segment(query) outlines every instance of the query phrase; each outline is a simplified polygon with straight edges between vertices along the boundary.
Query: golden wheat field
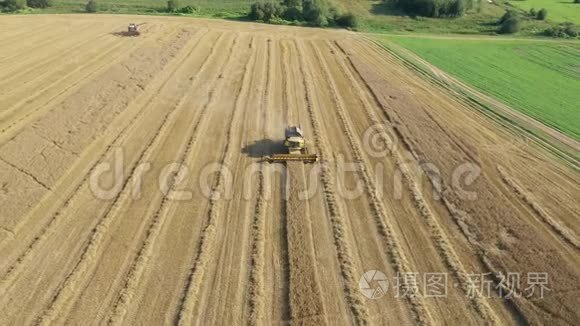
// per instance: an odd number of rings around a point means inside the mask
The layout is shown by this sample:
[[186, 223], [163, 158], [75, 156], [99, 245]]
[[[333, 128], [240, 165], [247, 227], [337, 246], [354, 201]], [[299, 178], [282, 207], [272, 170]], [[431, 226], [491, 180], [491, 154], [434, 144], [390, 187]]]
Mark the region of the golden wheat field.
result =
[[[288, 323], [306, 325], [374, 324], [379, 325], [580, 324], [580, 287], [580, 177], [577, 167], [562, 161], [518, 132], [489, 119], [450, 91], [430, 83], [367, 38], [352, 32], [166, 17], [87, 15], [0, 16], [0, 295], [0, 324], [88, 324], [271, 325]], [[279, 150], [286, 125], [301, 125], [310, 151], [320, 155], [319, 163], [268, 164], [260, 158]], [[140, 37], [122, 36], [129, 21], [141, 24]], [[445, 279], [444, 292], [431, 293], [434, 275]]]

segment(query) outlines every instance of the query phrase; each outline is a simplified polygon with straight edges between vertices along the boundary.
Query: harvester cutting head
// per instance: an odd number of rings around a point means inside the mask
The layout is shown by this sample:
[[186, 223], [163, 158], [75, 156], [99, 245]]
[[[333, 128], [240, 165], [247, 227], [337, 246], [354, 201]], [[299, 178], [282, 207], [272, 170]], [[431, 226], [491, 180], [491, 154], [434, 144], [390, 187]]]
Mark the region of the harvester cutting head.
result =
[[303, 133], [300, 127], [292, 126], [287, 128], [286, 127], [284, 145], [288, 152], [287, 154], [276, 154], [262, 158], [270, 163], [282, 163], [290, 161], [301, 161], [305, 163], [316, 163], [319, 159], [318, 154], [309, 154], [306, 145]]

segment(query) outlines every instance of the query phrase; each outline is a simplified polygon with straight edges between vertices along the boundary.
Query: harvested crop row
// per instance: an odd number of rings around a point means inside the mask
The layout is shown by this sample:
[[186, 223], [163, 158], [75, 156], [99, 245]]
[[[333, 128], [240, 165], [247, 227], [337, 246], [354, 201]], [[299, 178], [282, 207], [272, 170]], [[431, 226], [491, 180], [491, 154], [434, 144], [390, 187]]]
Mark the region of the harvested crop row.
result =
[[[88, 281], [86, 275], [91, 272], [96, 268], [103, 253], [104, 244], [107, 240], [107, 233], [114, 229], [120, 215], [118, 210], [122, 209], [124, 203], [130, 200], [130, 194], [135, 177], [138, 176], [138, 168], [144, 163], [151, 160], [156, 150], [159, 150], [162, 140], [167, 137], [170, 132], [170, 127], [177, 117], [184, 102], [184, 98], [181, 98], [177, 104], [173, 106], [171, 110], [167, 112], [161, 124], [161, 128], [155, 133], [146, 147], [141, 153], [135, 164], [131, 169], [129, 175], [123, 184], [119, 192], [101, 218], [98, 224], [93, 230], [88, 244], [84, 249], [80, 259], [76, 265], [74, 270], [69, 273], [60, 289], [58, 290], [49, 307], [39, 319], [39, 324], [49, 324], [68, 314], [74, 302], [74, 298], [84, 282]], [[193, 45], [189, 50], [189, 55], [196, 48]], [[194, 38], [194, 45], [198, 44], [199, 40]], [[184, 137], [183, 141], [188, 140]]]
[[[322, 183], [324, 189], [327, 207], [333, 227], [333, 230], [343, 276], [345, 280], [344, 286], [345, 296], [350, 305], [351, 311], [357, 323], [364, 324], [368, 324], [368, 312], [364, 304], [360, 294], [354, 287], [356, 283], [355, 278], [354, 265], [349, 242], [345, 237], [345, 223], [335, 197], [334, 186], [330, 176], [332, 172], [330, 168], [327, 164], [322, 163], [321, 175]], [[314, 140], [322, 162], [329, 156], [325, 146], [324, 140], [319, 123], [319, 119], [315, 111], [314, 104], [312, 99], [313, 91], [312, 79], [306, 69], [308, 65], [304, 56], [303, 44], [296, 43], [301, 64], [300, 69], [306, 91], [307, 108], [314, 133]]]
[[[32, 238], [30, 243], [25, 248], [23, 252], [8, 266], [0, 284], [7, 285], [14, 276], [17, 271], [27, 259], [28, 256], [49, 236], [51, 231], [56, 225], [63, 210], [67, 209], [82, 187], [89, 181], [89, 177], [98, 165], [103, 162], [104, 158], [112, 153], [116, 144], [132, 130], [130, 129], [136, 127], [130, 122], [138, 121], [148, 110], [141, 110], [139, 114], [135, 115], [109, 143], [98, 157], [82, 177], [78, 181], [77, 186], [71, 191], [66, 199], [60, 203], [60, 206], [56, 207], [51, 217], [49, 215], [48, 223]], [[152, 95], [146, 103], [147, 107], [154, 98]], [[166, 80], [161, 84], [164, 85], [171, 79], [171, 73]], [[19, 225], [23, 224], [27, 221], [19, 221]], [[173, 72], [174, 73], [177, 71], [178, 65]], [[19, 231], [18, 226], [15, 231]], [[17, 244], [22, 245], [21, 241]]]
[[[207, 224], [204, 229], [199, 250], [192, 265], [191, 273], [188, 278], [188, 282], [178, 320], [178, 325], [189, 325], [193, 323], [195, 305], [197, 304], [199, 299], [197, 294], [203, 280], [207, 265], [214, 250], [216, 233], [216, 229], [219, 225], [219, 219], [222, 212], [223, 201], [219, 197], [224, 195], [224, 190], [223, 172], [219, 172], [215, 179], [213, 187], [211, 191], [210, 206], [207, 219]], [[253, 50], [246, 60], [243, 70], [243, 81], [237, 91], [237, 97], [233, 113], [229, 121], [226, 136], [228, 141], [219, 163], [221, 167], [230, 164], [233, 156], [232, 149], [233, 137], [235, 134], [234, 126], [239, 122], [239, 116], [244, 108], [242, 106], [243, 102], [247, 97], [248, 78], [250, 78], [250, 71], [252, 66], [255, 65], [255, 53]]]

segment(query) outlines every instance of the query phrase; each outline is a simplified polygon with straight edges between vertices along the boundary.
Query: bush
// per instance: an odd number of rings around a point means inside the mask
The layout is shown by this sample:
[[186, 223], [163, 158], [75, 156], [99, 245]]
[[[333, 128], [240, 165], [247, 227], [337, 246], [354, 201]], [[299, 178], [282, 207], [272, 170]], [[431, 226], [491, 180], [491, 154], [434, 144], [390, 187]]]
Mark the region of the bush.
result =
[[339, 26], [347, 28], [354, 28], [358, 27], [359, 22], [357, 16], [352, 13], [348, 12], [338, 16], [335, 19], [335, 23]]
[[321, 27], [325, 27], [329, 25], [329, 21], [328, 17], [324, 14], [318, 14], [314, 20], [308, 21], [315, 26]]
[[300, 8], [302, 5], [302, 0], [283, 0], [282, 3], [282, 5], [288, 8]]
[[52, 5], [52, 1], [50, 0], [27, 0], [27, 6], [33, 8], [46, 8], [51, 6]]
[[442, 17], [457, 17], [461, 16], [465, 13], [467, 6], [472, 7], [471, 0], [399, 0], [395, 2], [396, 6], [408, 14], [413, 15], [437, 18]]
[[89, 0], [86, 6], [86, 11], [90, 13], [94, 13], [98, 11], [99, 8], [97, 0]]
[[279, 24], [300, 24], [300, 22], [305, 22], [311, 25], [318, 26], [324, 26], [333, 25], [349, 28], [354, 28], [358, 26], [358, 20], [356, 16], [350, 12], [341, 14], [335, 7], [330, 6], [326, 0], [284, 0], [280, 3], [276, 2], [256, 2], [252, 4], [249, 12], [248, 17], [253, 20]]
[[529, 12], [529, 15], [532, 17], [536, 17], [537, 15], [537, 11], [533, 8], [531, 8]]
[[188, 5], [182, 8], [181, 7], [180, 13], [187, 14], [192, 14], [198, 10], [194, 7]]
[[179, 5], [177, 0], [169, 0], [167, 3], [167, 11], [171, 13], [177, 12], [179, 8]]
[[520, 28], [520, 19], [517, 17], [511, 17], [507, 19], [501, 24], [501, 26], [499, 32], [502, 34], [510, 34], [518, 32]]
[[285, 0], [281, 2], [284, 9], [283, 15], [284, 19], [291, 21], [299, 20], [303, 20], [302, 13], [302, 0]]
[[465, 5], [464, 0], [454, 0], [450, 5], [448, 8], [447, 12], [447, 16], [455, 17], [459, 17], [463, 15], [465, 11]]
[[286, 7], [283, 14], [283, 18], [289, 21], [295, 21], [302, 20], [303, 18], [301, 9], [296, 7]]
[[542, 9], [538, 11], [537, 16], [536, 16], [538, 20], [545, 20], [547, 17], [548, 13], [546, 9], [544, 8], [542, 8]]
[[579, 4], [580, 2], [580, 0], [575, 0], [574, 3]]
[[544, 35], [553, 37], [570, 38], [574, 38], [579, 37], [580, 33], [573, 23], [564, 23], [557, 26], [547, 28], [543, 33]]
[[269, 21], [275, 18], [280, 18], [284, 11], [284, 9], [280, 4], [273, 2], [267, 2], [266, 4], [265, 2], [264, 17], [265, 21]]
[[26, 8], [26, 0], [5, 0], [3, 6], [7, 11], [15, 11], [20, 10]]
[[516, 12], [513, 10], [507, 10], [501, 18], [499, 19], [498, 24], [502, 24], [507, 20], [511, 18], [517, 18], [517, 12]]
[[327, 22], [325, 10], [326, 9], [323, 5], [322, 1], [312, 0], [303, 0], [303, 14], [304, 20], [312, 24], [319, 26], [323, 26], [323, 21]]
[[262, 3], [256, 2], [251, 5], [250, 13], [249, 14], [249, 18], [253, 20], [263, 20], [264, 15]]
[[271, 2], [257, 2], [252, 4], [250, 13], [249, 15], [251, 19], [269, 22], [276, 18], [280, 18], [284, 11], [284, 8], [280, 4]]
[[564, 28], [564, 33], [568, 35], [569, 37], [576, 38], [580, 35], [580, 31], [576, 28], [571, 24], [570, 25]]

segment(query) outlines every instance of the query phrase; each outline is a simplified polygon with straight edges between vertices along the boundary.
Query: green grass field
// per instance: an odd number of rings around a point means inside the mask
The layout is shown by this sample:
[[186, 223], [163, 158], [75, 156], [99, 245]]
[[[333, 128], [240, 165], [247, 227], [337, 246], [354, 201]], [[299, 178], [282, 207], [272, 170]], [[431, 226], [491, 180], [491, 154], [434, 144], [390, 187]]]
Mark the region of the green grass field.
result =
[[[198, 10], [193, 15], [208, 17], [239, 18], [246, 15], [251, 5], [256, 0], [178, 0], [179, 7], [192, 6]], [[143, 14], [151, 14], [166, 13], [167, 1], [163, 0], [97, 0], [99, 4], [99, 12], [112, 13]], [[85, 6], [88, 0], [53, 0], [53, 7], [38, 12], [85, 12]]]
[[[359, 30], [374, 33], [401, 33], [458, 34], [469, 34], [492, 35], [497, 34], [499, 27], [497, 22], [507, 9], [513, 8], [505, 3], [504, 0], [498, 0], [491, 3], [484, 0], [475, 3], [473, 8], [467, 11], [464, 16], [457, 18], [439, 18], [411, 17], [401, 13], [396, 9], [379, 0], [331, 0], [337, 5], [356, 14], [360, 19], [361, 25]], [[550, 26], [550, 22], [528, 19], [523, 19], [519, 35], [532, 36], [541, 32]], [[547, 0], [523, 0], [527, 1], [549, 1]]]
[[524, 41], [453, 39], [437, 39], [402, 37], [381, 37], [380, 42], [394, 42], [410, 50], [440, 68], [483, 91], [501, 100], [515, 108], [567, 134], [580, 141], [580, 43]]
[[380, 0], [333, 0], [337, 5], [356, 14], [360, 19], [361, 23], [360, 30], [367, 32], [382, 33], [386, 32], [391, 33], [395, 32], [448, 33], [477, 34], [493, 34], [497, 30], [497, 26], [492, 25], [505, 11], [503, 6], [495, 5], [482, 2], [480, 7], [470, 11], [461, 18], [442, 19], [419, 17], [410, 17], [385, 4]]
[[510, 4], [528, 11], [532, 8], [538, 9], [544, 8], [548, 10], [548, 20], [556, 22], [572, 22], [576, 24], [580, 24], [580, 4], [575, 4], [573, 0], [518, 0], [514, 1], [510, 1]]

